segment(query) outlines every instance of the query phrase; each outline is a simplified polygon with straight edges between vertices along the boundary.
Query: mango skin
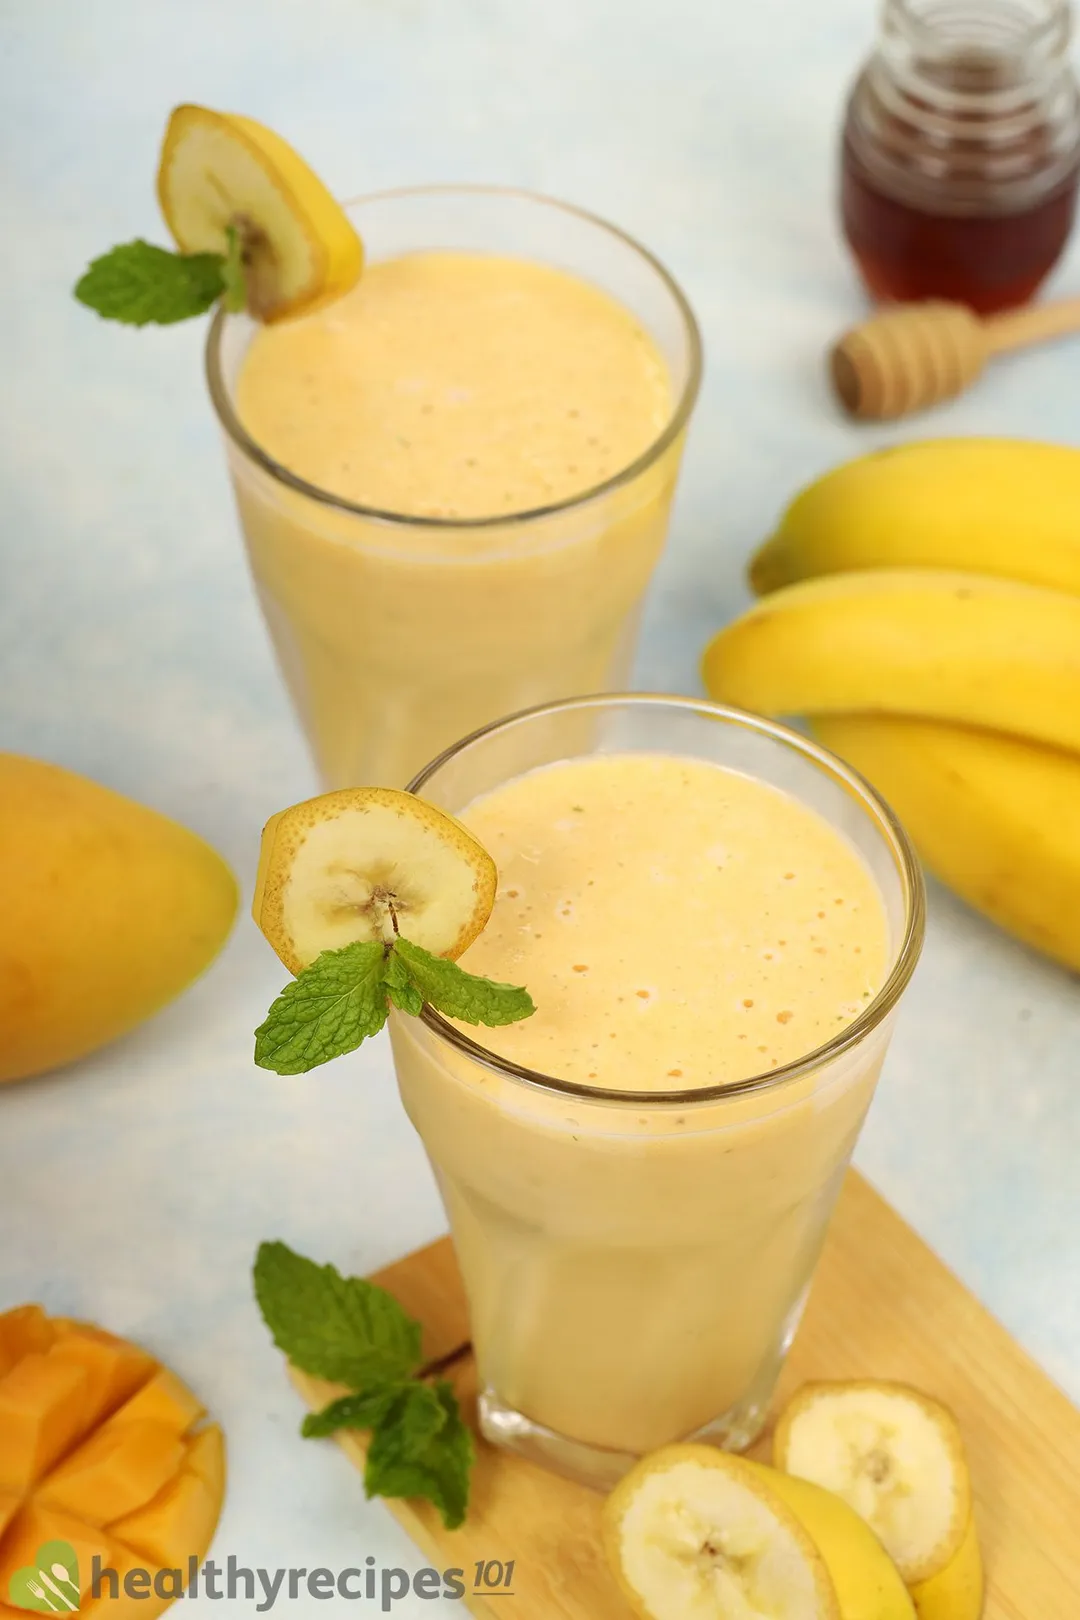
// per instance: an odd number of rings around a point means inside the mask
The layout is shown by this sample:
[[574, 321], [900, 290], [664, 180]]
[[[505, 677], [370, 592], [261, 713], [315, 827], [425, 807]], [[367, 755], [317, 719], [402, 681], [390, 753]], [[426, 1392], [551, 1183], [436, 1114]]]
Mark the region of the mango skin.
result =
[[71, 771], [27, 757], [0, 754], [0, 1084], [69, 1064], [124, 1034], [172, 1000], [211, 963], [230, 933], [239, 900], [236, 880], [220, 856], [198, 836], [168, 818]]

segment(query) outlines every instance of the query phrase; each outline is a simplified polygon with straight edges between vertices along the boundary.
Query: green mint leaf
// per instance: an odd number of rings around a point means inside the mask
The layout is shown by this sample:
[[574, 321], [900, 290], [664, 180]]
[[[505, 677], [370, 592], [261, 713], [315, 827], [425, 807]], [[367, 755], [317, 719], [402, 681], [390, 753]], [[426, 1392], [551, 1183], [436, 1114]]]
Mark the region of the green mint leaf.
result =
[[379, 941], [354, 942], [339, 949], [323, 952], [289, 984], [272, 1005], [264, 1022], [256, 1029], [255, 1064], [283, 1075], [302, 1073], [349, 1052], [382, 1029], [387, 1017], [387, 994], [384, 982], [386, 950]]
[[[411, 1387], [409, 1398], [394, 1405], [374, 1430], [367, 1457], [364, 1483], [367, 1496], [423, 1497], [435, 1503], [448, 1530], [461, 1525], [467, 1512], [470, 1469], [475, 1456], [472, 1436], [462, 1419], [452, 1385], [441, 1379], [434, 1387], [418, 1384]], [[440, 1418], [436, 1427], [433, 1403], [437, 1403]]]
[[386, 990], [393, 1003], [400, 1011], [417, 1016], [422, 1010], [424, 998], [419, 989], [415, 986], [403, 959], [396, 950], [391, 950], [385, 963], [384, 980]]
[[223, 301], [225, 309], [230, 313], [241, 313], [247, 305], [247, 286], [241, 232], [232, 224], [226, 226], [227, 250], [222, 262], [221, 271], [224, 288]]
[[301, 1433], [306, 1438], [320, 1438], [328, 1436], [340, 1429], [373, 1429], [381, 1422], [409, 1385], [396, 1382], [374, 1387], [371, 1391], [345, 1395], [331, 1402], [318, 1412], [308, 1413], [302, 1422]]
[[397, 938], [391, 952], [401, 960], [415, 989], [428, 1004], [445, 1015], [468, 1023], [495, 1026], [509, 1024], [531, 1016], [536, 1009], [527, 990], [470, 974], [448, 959], [436, 956], [403, 938]]
[[282, 1242], [260, 1244], [253, 1272], [256, 1300], [277, 1347], [300, 1369], [365, 1393], [407, 1379], [421, 1363], [421, 1332], [419, 1324], [410, 1318], [390, 1293], [364, 1278], [344, 1277], [331, 1265], [322, 1266], [292, 1251]]
[[177, 254], [138, 239], [118, 246], [92, 262], [74, 288], [75, 297], [103, 317], [139, 326], [149, 323], [171, 324], [206, 312], [221, 295], [225, 286], [222, 256], [213, 253]]
[[435, 1438], [447, 1425], [448, 1416], [446, 1407], [436, 1388], [429, 1384], [415, 1380], [404, 1386], [392, 1404], [388, 1406], [376, 1427], [382, 1430], [385, 1438], [393, 1431], [393, 1446], [404, 1460], [413, 1460], [424, 1457]]

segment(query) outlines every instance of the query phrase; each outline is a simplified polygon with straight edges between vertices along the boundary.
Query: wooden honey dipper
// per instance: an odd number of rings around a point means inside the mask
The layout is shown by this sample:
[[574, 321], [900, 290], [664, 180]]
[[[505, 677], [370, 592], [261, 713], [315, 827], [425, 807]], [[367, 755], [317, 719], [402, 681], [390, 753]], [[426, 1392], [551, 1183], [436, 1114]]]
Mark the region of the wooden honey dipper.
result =
[[1080, 301], [1080, 297], [982, 318], [960, 303], [933, 301], [892, 305], [842, 336], [830, 354], [832, 384], [846, 411], [857, 418], [882, 420], [900, 417], [958, 395], [979, 376], [989, 358], [1080, 330]]

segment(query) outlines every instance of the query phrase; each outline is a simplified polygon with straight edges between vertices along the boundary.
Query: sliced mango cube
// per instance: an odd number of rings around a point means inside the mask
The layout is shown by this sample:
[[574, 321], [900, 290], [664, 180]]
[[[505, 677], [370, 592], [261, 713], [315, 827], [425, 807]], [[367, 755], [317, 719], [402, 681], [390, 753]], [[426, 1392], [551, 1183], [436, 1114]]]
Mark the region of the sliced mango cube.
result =
[[47, 1351], [56, 1337], [54, 1326], [39, 1305], [32, 1304], [15, 1308], [0, 1315], [0, 1378], [7, 1374], [16, 1363], [29, 1353]]
[[32, 1352], [26, 1355], [0, 1380], [0, 1489], [23, 1494], [75, 1441], [83, 1431], [87, 1377], [83, 1367], [53, 1360], [48, 1353]]
[[150, 1420], [167, 1426], [178, 1435], [184, 1435], [205, 1413], [205, 1408], [176, 1375], [166, 1368], [160, 1368], [155, 1375], [114, 1413], [106, 1426], [111, 1429], [117, 1426], [135, 1421]]
[[104, 1525], [122, 1517], [149, 1502], [182, 1465], [186, 1453], [182, 1441], [168, 1426], [144, 1420], [97, 1432], [62, 1463], [39, 1488], [38, 1497], [44, 1503], [72, 1512], [91, 1524]]
[[187, 1569], [189, 1558], [194, 1556], [200, 1560], [208, 1545], [218, 1516], [218, 1505], [208, 1485], [194, 1473], [182, 1472], [147, 1506], [109, 1526], [111, 1532], [160, 1567]]
[[12, 1521], [21, 1504], [21, 1498], [18, 1494], [6, 1491], [0, 1491], [0, 1537]]
[[49, 1541], [60, 1540], [70, 1543], [77, 1556], [81, 1590], [88, 1593], [95, 1557], [105, 1568], [116, 1556], [116, 1547], [104, 1533], [74, 1517], [32, 1502], [26, 1505], [17, 1516], [0, 1543], [0, 1592], [7, 1596], [11, 1577], [17, 1571], [34, 1563], [40, 1547]]
[[87, 1404], [86, 1425], [87, 1431], [109, 1416], [151, 1378], [157, 1364], [144, 1350], [95, 1327], [78, 1325], [58, 1339], [49, 1352], [52, 1358], [82, 1366], [87, 1374]]
[[211, 1424], [199, 1432], [189, 1443], [184, 1466], [187, 1471], [193, 1473], [207, 1484], [219, 1504], [225, 1494], [226, 1462], [224, 1435], [219, 1425]]

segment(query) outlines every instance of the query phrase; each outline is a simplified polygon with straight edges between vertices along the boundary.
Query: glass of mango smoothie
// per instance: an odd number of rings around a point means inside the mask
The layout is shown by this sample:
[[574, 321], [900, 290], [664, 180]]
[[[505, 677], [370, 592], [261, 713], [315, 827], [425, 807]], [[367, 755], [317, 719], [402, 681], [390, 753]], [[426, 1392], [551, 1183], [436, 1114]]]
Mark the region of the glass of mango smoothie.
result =
[[221, 423], [252, 572], [278, 658], [326, 787], [378, 783], [402, 786], [425, 761], [469, 730], [530, 704], [627, 685], [641, 599], [664, 540], [686, 430], [700, 380], [701, 350], [693, 314], [675, 282], [649, 253], [620, 232], [583, 212], [537, 196], [484, 188], [437, 188], [371, 196], [346, 209], [365, 245], [365, 269], [353, 291], [306, 316], [261, 327], [244, 316], [218, 314], [208, 341], [208, 383]]
[[433, 1165], [448, 1214], [469, 1303], [479, 1373], [481, 1426], [488, 1439], [598, 1486], [610, 1485], [638, 1455], [677, 1439], [701, 1435], [738, 1449], [757, 1434], [801, 1313], [834, 1203], [880, 1071], [896, 1009], [922, 946], [923, 896], [917, 861], [893, 816], [860, 777], [802, 736], [769, 722], [693, 699], [634, 695], [587, 698], [537, 709], [485, 728], [447, 751], [411, 782], [418, 795], [461, 817], [492, 853], [499, 870], [499, 891], [489, 924], [461, 959], [468, 970], [529, 988], [538, 1010], [527, 1020], [482, 1034], [426, 1009], [419, 1019], [391, 1013], [391, 1035], [401, 1096]]

